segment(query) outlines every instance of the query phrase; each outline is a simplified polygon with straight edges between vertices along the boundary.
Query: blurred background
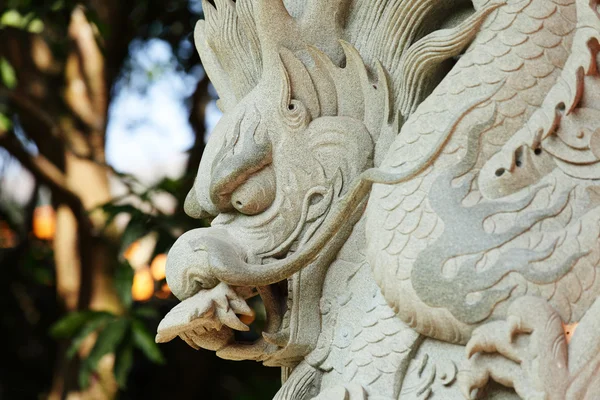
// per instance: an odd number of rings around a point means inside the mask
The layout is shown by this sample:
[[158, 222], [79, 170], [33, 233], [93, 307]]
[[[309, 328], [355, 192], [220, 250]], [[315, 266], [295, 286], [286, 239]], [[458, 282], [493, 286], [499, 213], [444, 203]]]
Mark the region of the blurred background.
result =
[[[183, 213], [183, 200], [192, 185], [207, 137], [220, 116], [215, 103], [216, 96], [194, 49], [192, 31], [197, 20], [202, 18], [202, 0], [0, 0], [0, 274], [0, 361], [0, 399], [270, 399], [280, 384], [280, 370], [251, 362], [237, 363], [220, 360], [210, 351], [195, 351], [178, 339], [163, 346], [153, 344], [158, 321], [177, 303], [164, 279], [165, 254], [181, 232], [210, 223], [191, 219]], [[258, 312], [253, 326], [260, 327], [262, 315]]]

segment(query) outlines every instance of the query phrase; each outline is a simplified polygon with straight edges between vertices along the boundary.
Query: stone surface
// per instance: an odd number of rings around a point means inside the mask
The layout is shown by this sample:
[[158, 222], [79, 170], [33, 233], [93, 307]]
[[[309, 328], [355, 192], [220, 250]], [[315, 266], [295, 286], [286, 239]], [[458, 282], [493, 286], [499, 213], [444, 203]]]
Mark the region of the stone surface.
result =
[[[204, 1], [205, 20], [199, 22], [194, 36], [203, 63], [220, 97], [219, 106], [224, 113], [206, 148], [195, 185], [186, 202], [186, 211], [194, 217], [215, 216], [211, 227], [186, 232], [169, 252], [167, 281], [182, 303], [169, 313], [158, 328], [157, 342], [180, 337], [194, 348], [205, 348], [229, 360], [254, 360], [282, 368], [283, 383], [276, 400], [441, 399], [600, 399], [600, 278], [600, 79], [597, 68], [600, 33], [600, 16], [597, 0], [216, 0], [216, 8]], [[268, 315], [262, 338], [254, 343], [236, 342], [234, 331], [247, 329], [238, 316], [252, 314], [245, 300], [260, 295]], [[568, 343], [565, 329], [577, 328]]]

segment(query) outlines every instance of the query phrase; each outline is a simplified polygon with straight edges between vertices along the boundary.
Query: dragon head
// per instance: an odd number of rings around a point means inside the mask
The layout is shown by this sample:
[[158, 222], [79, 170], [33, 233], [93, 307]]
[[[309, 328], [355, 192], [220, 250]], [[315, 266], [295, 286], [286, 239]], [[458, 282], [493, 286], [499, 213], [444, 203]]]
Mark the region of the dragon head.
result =
[[[193, 230], [181, 236], [170, 251], [167, 264], [167, 279], [173, 293], [183, 302], [166, 317], [159, 328], [158, 341], [167, 341], [178, 335], [194, 346], [215, 350], [224, 358], [261, 360], [274, 365], [285, 365], [305, 355], [313, 346], [317, 335], [310, 331], [318, 328], [318, 309], [324, 271], [362, 213], [363, 196], [355, 196], [359, 174], [373, 165], [375, 134], [380, 132], [384, 113], [389, 113], [387, 84], [383, 68], [378, 68], [377, 81], [370, 78], [361, 56], [351, 45], [339, 40], [312, 46], [299, 39], [311, 36], [289, 34], [303, 30], [302, 23], [291, 17], [286, 9], [239, 1], [235, 4], [225, 2], [215, 9], [206, 3], [206, 20], [198, 23], [196, 39], [206, 70], [221, 96], [219, 105], [225, 113], [208, 140], [195, 183], [185, 202], [186, 212], [193, 217], [214, 216], [211, 227]], [[262, 339], [251, 345], [235, 342], [232, 328], [243, 330], [232, 312], [244, 313], [246, 299], [257, 294], [261, 296], [267, 312], [267, 324]], [[233, 31], [254, 38], [260, 49], [249, 50], [243, 68], [258, 67], [252, 74], [241, 68], [233, 69], [231, 60], [226, 59], [234, 50], [221, 54], [215, 53], [214, 41], [223, 39], [223, 29], [212, 28], [228, 25]], [[284, 41], [273, 28], [262, 33], [260, 20], [281, 20], [287, 31]], [[300, 292], [303, 305], [299, 307]]]
[[[407, 178], [413, 169], [408, 163], [403, 174], [393, 174], [378, 168], [396, 138], [402, 124], [439, 81], [448, 67], [444, 61], [459, 54], [468, 44], [492, 6], [466, 19], [454, 18], [447, 29], [439, 29], [453, 1], [437, 8], [430, 0], [416, 8], [413, 2], [324, 0], [216, 0], [216, 8], [203, 0], [205, 19], [197, 24], [195, 39], [205, 70], [220, 97], [218, 104], [224, 114], [208, 141], [193, 189], [186, 200], [185, 211], [193, 217], [214, 216], [211, 228], [193, 230], [180, 237], [169, 253], [166, 278], [174, 294], [183, 301], [162, 320], [156, 340], [165, 341], [180, 336], [192, 346], [214, 350], [223, 358], [260, 360], [269, 365], [293, 366], [315, 347], [320, 331], [319, 304], [328, 267], [349, 237], [356, 222], [362, 217], [372, 182], [391, 183]], [[249, 312], [245, 299], [259, 294], [268, 314], [262, 340], [246, 346], [235, 341], [233, 331], [248, 329], [235, 315]], [[440, 22], [431, 24], [430, 16]]]

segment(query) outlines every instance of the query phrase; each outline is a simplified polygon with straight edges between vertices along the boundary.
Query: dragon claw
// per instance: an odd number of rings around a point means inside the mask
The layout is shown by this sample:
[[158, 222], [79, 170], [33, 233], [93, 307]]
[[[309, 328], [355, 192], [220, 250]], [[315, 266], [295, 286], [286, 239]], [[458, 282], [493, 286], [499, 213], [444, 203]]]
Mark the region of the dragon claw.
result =
[[251, 316], [253, 315], [253, 311], [248, 305], [245, 300], [241, 299], [237, 297], [230, 297], [228, 296], [229, 301], [229, 305], [235, 314], [242, 315]]
[[467, 361], [458, 378], [460, 390], [467, 399], [473, 399], [474, 390], [483, 389], [489, 381], [493, 380], [507, 387], [512, 387], [523, 399], [534, 400], [564, 399], [564, 393], [569, 381], [567, 352], [560, 318], [556, 312], [545, 300], [529, 296], [525, 296], [514, 301], [509, 308], [506, 320], [490, 322], [475, 329], [466, 347]]
[[465, 398], [471, 400], [476, 399], [479, 389], [485, 386], [489, 379], [489, 373], [486, 371], [480, 371], [476, 372], [471, 369], [467, 370], [463, 370], [458, 373], [458, 385], [461, 392]]
[[167, 342], [179, 336], [194, 349], [205, 348], [218, 349], [228, 343], [233, 334], [231, 330], [248, 331], [249, 327], [238, 318], [238, 314], [243, 315], [251, 315], [252, 311], [243, 298], [237, 294], [234, 290], [224, 283], [221, 283], [212, 289], [200, 291], [193, 296], [186, 299], [171, 310], [159, 324], [156, 340], [158, 342]]
[[514, 333], [513, 324], [502, 321], [496, 321], [484, 325], [478, 328], [474, 331], [471, 339], [467, 344], [466, 349], [467, 359], [471, 359], [474, 354], [482, 352], [485, 353], [498, 353], [517, 363], [521, 362], [522, 358], [519, 352], [513, 342]]
[[196, 350], [199, 350], [200, 348], [187, 333], [182, 333], [180, 336], [189, 346]]
[[478, 394], [488, 383], [491, 379], [505, 386], [516, 388], [521, 397], [526, 400], [546, 400], [545, 393], [538, 391], [523, 369], [510, 360], [498, 354], [477, 354], [468, 363], [467, 368], [460, 371], [458, 375], [458, 385], [464, 397], [469, 400], [478, 398]]
[[520, 333], [525, 333], [523, 329], [522, 328], [522, 322], [521, 318], [513, 315], [509, 315], [506, 321], [506, 322], [508, 326], [508, 342], [511, 343], [513, 342], [515, 336]]
[[220, 309], [220, 307], [217, 311], [217, 316], [220, 322], [225, 325], [235, 330], [242, 331], [248, 331], [249, 327], [240, 320], [235, 313], [231, 308], [225, 309]]

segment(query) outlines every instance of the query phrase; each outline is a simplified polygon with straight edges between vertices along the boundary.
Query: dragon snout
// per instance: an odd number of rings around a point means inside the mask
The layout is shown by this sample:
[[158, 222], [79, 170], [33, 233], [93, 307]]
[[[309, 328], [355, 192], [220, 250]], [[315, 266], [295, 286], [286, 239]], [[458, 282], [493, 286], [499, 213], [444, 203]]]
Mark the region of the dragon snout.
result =
[[231, 205], [239, 212], [246, 215], [257, 215], [264, 211], [274, 202], [276, 193], [275, 174], [271, 164], [250, 177], [232, 193], [230, 201]]
[[215, 269], [220, 268], [226, 265], [235, 263], [243, 259], [242, 251], [233, 238], [225, 230], [218, 228], [203, 228], [192, 230], [187, 232], [178, 239], [170, 250], [167, 258], [166, 271], [167, 282], [174, 295], [181, 300], [187, 299], [202, 290], [207, 290], [215, 287], [221, 282], [215, 275]]
[[180, 237], [175, 243], [169, 252], [167, 259], [166, 270], [166, 276], [168, 285], [175, 296], [179, 299], [184, 300], [192, 296], [202, 289], [208, 289], [217, 285], [218, 281], [210, 275], [209, 258], [207, 252], [203, 250], [194, 249], [194, 231], [189, 231]]
[[274, 202], [276, 191], [274, 170], [271, 163], [270, 152], [262, 151], [254, 154], [250, 157], [240, 156], [229, 157], [223, 160], [213, 168], [211, 182], [209, 190], [212, 202], [216, 205], [220, 212], [230, 212], [234, 209], [245, 215], [256, 215], [266, 210]]

